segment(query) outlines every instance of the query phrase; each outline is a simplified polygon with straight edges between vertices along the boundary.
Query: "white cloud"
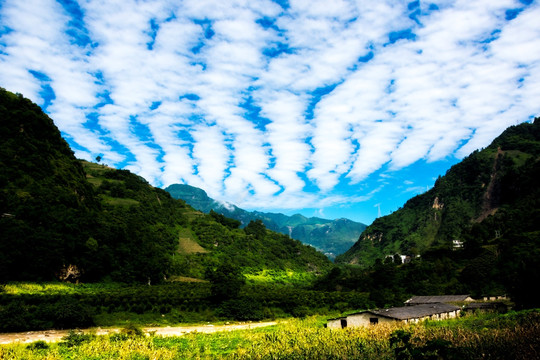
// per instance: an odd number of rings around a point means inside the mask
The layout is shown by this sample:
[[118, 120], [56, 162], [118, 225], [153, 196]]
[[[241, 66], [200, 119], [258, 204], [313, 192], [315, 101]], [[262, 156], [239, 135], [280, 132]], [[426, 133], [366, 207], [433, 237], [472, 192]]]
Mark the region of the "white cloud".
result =
[[[421, 14], [413, 18], [405, 2], [291, 0], [286, 10], [273, 1], [232, 1], [184, 0], [180, 2], [157, 0], [151, 2], [87, 0], [78, 2], [84, 17], [75, 19], [60, 3], [50, 0], [4, 1], [0, 10], [0, 60], [0, 84], [9, 90], [19, 92], [43, 105], [80, 154], [89, 160], [100, 154], [108, 164], [128, 167], [158, 186], [182, 181], [204, 188], [213, 197], [256, 208], [319, 208], [369, 199], [380, 186], [371, 176], [384, 180], [388, 170], [394, 173], [412, 164], [463, 157], [475, 149], [483, 147], [508, 126], [538, 114], [540, 93], [540, 5], [535, 2], [527, 6], [517, 0], [477, 1], [436, 1], [438, 11], [421, 2]], [[360, 194], [344, 196], [341, 191], [352, 183]], [[514, 19], [506, 20], [506, 10], [524, 8]], [[403, 30], [406, 38], [389, 40]], [[74, 28], [86, 38], [73, 37]]]
[[209, 194], [221, 194], [223, 191], [223, 180], [231, 154], [224, 143], [225, 137], [221, 130], [216, 126], [207, 127], [205, 126], [197, 126], [192, 133], [194, 141], [193, 157], [197, 165], [197, 175], [200, 179], [198, 184], [192, 184], [202, 186]]

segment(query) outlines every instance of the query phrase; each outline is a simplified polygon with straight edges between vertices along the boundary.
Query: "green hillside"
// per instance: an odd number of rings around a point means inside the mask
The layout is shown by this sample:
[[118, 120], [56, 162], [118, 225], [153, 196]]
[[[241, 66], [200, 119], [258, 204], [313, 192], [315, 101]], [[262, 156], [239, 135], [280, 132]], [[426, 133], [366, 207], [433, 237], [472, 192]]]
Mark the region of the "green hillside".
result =
[[[435, 186], [427, 192], [411, 199], [400, 209], [392, 214], [378, 219], [364, 231], [356, 244], [336, 260], [340, 263], [356, 265], [341, 270], [336, 269], [319, 284], [322, 288], [335, 287], [354, 289], [362, 282], [362, 290], [370, 292], [370, 299], [380, 305], [399, 303], [411, 295], [424, 295], [470, 293], [475, 296], [509, 294], [519, 308], [540, 306], [538, 299], [529, 288], [540, 281], [540, 185], [540, 118], [533, 122], [510, 127], [487, 148], [473, 153], [437, 180]], [[404, 265], [399, 255], [406, 256]]]
[[0, 165], [3, 170], [0, 176], [0, 205], [2, 237], [0, 241], [0, 281], [61, 279], [65, 280], [98, 281], [106, 279], [124, 282], [154, 283], [181, 276], [203, 278], [224, 264], [231, 264], [248, 273], [267, 269], [286, 270], [318, 274], [332, 265], [323, 254], [284, 235], [267, 230], [261, 222], [254, 222], [242, 229], [238, 228], [238, 222], [215, 214], [209, 215], [196, 211], [183, 201], [173, 199], [168, 192], [151, 186], [142, 178], [124, 170], [113, 169], [106, 166], [77, 160], [51, 119], [38, 107], [22, 96], [0, 89]]
[[[339, 308], [350, 310], [373, 304], [378, 306], [397, 305], [412, 295], [428, 295], [470, 293], [475, 296], [509, 294], [518, 307], [539, 307], [540, 303], [531, 288], [540, 281], [540, 119], [509, 128], [487, 148], [473, 153], [438, 179], [433, 189], [410, 200], [396, 213], [378, 219], [364, 231], [355, 245], [338, 259], [342, 265], [334, 266], [323, 254], [285, 234], [269, 230], [260, 217], [243, 223], [212, 210], [206, 214], [171, 196], [167, 191], [152, 187], [142, 178], [129, 172], [76, 159], [51, 119], [26, 98], [0, 89], [0, 215], [0, 282], [57, 280], [77, 282], [166, 283], [190, 279], [205, 300], [192, 303], [194, 313], [211, 309], [216, 300], [235, 294], [242, 300], [232, 299], [212, 314], [224, 313], [226, 318], [263, 318], [264, 308], [269, 315], [275, 305], [287, 314], [306, 314], [308, 309]], [[289, 220], [288, 226], [304, 226], [307, 233], [330, 232], [321, 219], [277, 214], [255, 213], [270, 218], [277, 227]], [[16, 309], [22, 318], [31, 307], [36, 315], [43, 310], [28, 297], [25, 307], [17, 305], [18, 297], [0, 296], [0, 317], [9, 320]], [[125, 311], [136, 297], [130, 293], [110, 309]], [[157, 311], [149, 298], [137, 304], [135, 312]], [[310, 290], [303, 287], [311, 302], [294, 287], [275, 284], [308, 284], [316, 278]], [[350, 229], [346, 220], [335, 220], [336, 233]], [[235, 313], [247, 308], [257, 305], [257, 316]], [[92, 307], [100, 306], [101, 296], [87, 300]], [[251, 283], [242, 290], [243, 274]], [[172, 284], [164, 284], [172, 290], [182, 292]], [[397, 254], [407, 256], [404, 264]]]
[[186, 184], [174, 184], [164, 189], [177, 199], [181, 199], [196, 209], [207, 213], [214, 211], [227, 217], [235, 219], [241, 222], [242, 228], [252, 221], [261, 220], [268, 229], [285, 234], [306, 244], [313, 246], [332, 259], [348, 250], [356, 241], [358, 237], [366, 227], [366, 225], [346, 219], [331, 220], [314, 217], [308, 218], [299, 214], [289, 216], [279, 213], [271, 213], [255, 211], [247, 211], [232, 204], [224, 204], [209, 197], [204, 190]]
[[539, 205], [539, 188], [537, 184], [540, 152], [540, 120], [536, 119], [533, 123], [526, 123], [509, 128], [488, 147], [480, 151], [476, 151], [454, 166], [443, 176], [438, 179], [432, 189], [411, 199], [399, 210], [387, 216], [376, 219], [362, 234], [357, 243], [348, 251], [337, 259], [338, 261], [366, 266], [374, 263], [375, 259], [389, 255], [402, 254], [414, 257], [422, 254], [434, 247], [452, 248], [454, 239], [469, 245], [474, 241], [480, 241], [478, 232], [482, 232], [481, 240], [486, 242], [493, 241], [517, 230], [516, 227], [535, 228], [534, 219], [538, 219]]
[[81, 262], [87, 249], [86, 244], [97, 221], [95, 214], [101, 205], [95, 196], [91, 185], [86, 181], [84, 171], [51, 119], [44, 114], [39, 107], [23, 97], [0, 89], [0, 174], [0, 225], [2, 236], [0, 240], [0, 280], [39, 279], [51, 278], [63, 268], [71, 264]]

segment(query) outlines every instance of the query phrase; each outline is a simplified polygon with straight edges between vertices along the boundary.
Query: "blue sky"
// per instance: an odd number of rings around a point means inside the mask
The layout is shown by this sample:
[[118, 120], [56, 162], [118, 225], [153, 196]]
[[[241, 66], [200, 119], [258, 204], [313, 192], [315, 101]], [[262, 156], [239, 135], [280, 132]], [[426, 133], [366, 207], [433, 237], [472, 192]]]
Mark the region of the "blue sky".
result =
[[437, 177], [474, 150], [485, 147], [506, 128], [540, 115], [540, 7], [537, 1], [523, 0], [430, 1], [262, 0], [251, 1], [151, 0], [0, 0], [0, 86], [34, 100], [51, 116], [79, 158], [92, 160], [101, 155], [103, 163], [135, 172], [159, 188], [178, 182], [203, 188], [212, 197], [245, 208], [335, 218], [344, 217], [370, 224], [378, 215], [393, 212], [409, 198], [430, 188]]

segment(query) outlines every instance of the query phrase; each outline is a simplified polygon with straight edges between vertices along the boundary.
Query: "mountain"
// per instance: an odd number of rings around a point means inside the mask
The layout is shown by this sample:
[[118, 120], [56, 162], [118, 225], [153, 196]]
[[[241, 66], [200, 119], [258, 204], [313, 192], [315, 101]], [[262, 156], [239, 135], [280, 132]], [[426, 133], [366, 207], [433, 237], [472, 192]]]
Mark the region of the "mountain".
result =
[[361, 290], [369, 293], [369, 300], [380, 306], [397, 305], [414, 295], [471, 294], [474, 298], [507, 294], [517, 308], [535, 308], [540, 306], [540, 300], [531, 289], [540, 281], [540, 139], [540, 119], [508, 128], [486, 148], [476, 151], [448, 170], [446, 174], [438, 179], [432, 189], [407, 201], [403, 207], [388, 216], [379, 218], [366, 228], [355, 245], [348, 251], [336, 259], [336, 263], [345, 265], [334, 269], [319, 281], [317, 287], [323, 289]]
[[207, 213], [214, 211], [227, 217], [240, 221], [243, 227], [251, 221], [261, 220], [267, 228], [287, 235], [304, 243], [315, 247], [331, 258], [346, 251], [355, 243], [359, 236], [367, 225], [346, 219], [329, 220], [315, 217], [308, 218], [298, 214], [290, 216], [279, 213], [269, 213], [254, 211], [246, 211], [232, 204], [219, 202], [209, 197], [204, 190], [189, 185], [179, 184], [174, 184], [164, 189], [177, 199], [181, 199], [196, 209]]
[[95, 223], [93, 214], [99, 207], [99, 203], [93, 192], [92, 187], [86, 180], [84, 171], [51, 119], [43, 113], [39, 107], [21, 95], [8, 92], [0, 88], [0, 173], [0, 227], [2, 235], [0, 242], [0, 280], [19, 280], [36, 277], [50, 278], [68, 264], [78, 261], [79, 256], [84, 250], [91, 228]]
[[434, 249], [459, 249], [462, 245], [467, 250], [490, 247], [494, 251], [500, 251], [505, 240], [519, 238], [532, 239], [540, 235], [540, 189], [538, 181], [540, 177], [540, 118], [531, 123], [524, 123], [508, 128], [485, 149], [476, 151], [448, 170], [446, 174], [438, 179], [432, 189], [407, 201], [403, 207], [391, 214], [377, 219], [365, 230], [352, 248], [336, 259], [337, 262], [361, 265], [365, 267], [372, 265], [376, 259], [382, 259], [389, 255], [399, 254], [412, 257], [421, 256]]
[[159, 282], [179, 275], [203, 279], [215, 269], [224, 265], [236, 267], [245, 272], [268, 270], [294, 270], [299, 272], [319, 274], [333, 265], [323, 254], [285, 235], [268, 230], [261, 222], [253, 222], [241, 230], [237, 221], [213, 214], [207, 215], [195, 210], [183, 201], [174, 199], [166, 191], [153, 187], [144, 179], [130, 172], [76, 159], [73, 153], [50, 118], [36, 105], [19, 94], [14, 94], [0, 88], [0, 227], [2, 235], [0, 239], [0, 281], [45, 281], [54, 279], [91, 281], [110, 280], [125, 282]]

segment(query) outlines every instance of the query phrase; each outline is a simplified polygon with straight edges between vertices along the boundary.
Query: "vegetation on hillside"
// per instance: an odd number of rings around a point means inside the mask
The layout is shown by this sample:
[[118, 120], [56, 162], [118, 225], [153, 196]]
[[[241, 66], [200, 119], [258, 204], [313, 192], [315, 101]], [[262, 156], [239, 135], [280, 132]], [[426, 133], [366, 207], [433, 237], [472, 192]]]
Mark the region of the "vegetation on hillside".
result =
[[338, 261], [370, 266], [378, 258], [398, 253], [413, 256], [420, 254], [433, 247], [452, 248], [454, 240], [474, 243], [474, 238], [482, 237], [481, 241], [495, 240], [511, 233], [534, 230], [533, 224], [538, 217], [539, 188], [536, 181], [539, 171], [540, 119], [536, 119], [533, 123], [525, 123], [509, 128], [486, 149], [474, 152], [449, 170], [446, 174], [438, 179], [432, 189], [411, 199], [399, 210], [387, 216], [376, 219], [362, 234], [358, 242], [345, 254], [339, 257]]
[[342, 254], [351, 247], [364, 229], [366, 225], [346, 219], [329, 220], [315, 217], [308, 218], [299, 214], [289, 216], [279, 213], [270, 213], [255, 211], [246, 211], [234, 205], [222, 203], [210, 198], [204, 190], [184, 184], [173, 184], [164, 189], [177, 199], [181, 199], [198, 210], [208, 213], [225, 216], [240, 221], [241, 228], [247, 226], [250, 222], [260, 220], [268, 229], [285, 234], [306, 244], [313, 246], [332, 259], [337, 255]]
[[[445, 176], [439, 178], [431, 190], [408, 201], [403, 208], [390, 215], [378, 219], [366, 229], [354, 246], [336, 261], [343, 263], [358, 264], [363, 270], [357, 270], [364, 278], [373, 299], [379, 304], [377, 293], [381, 291], [388, 304], [394, 299], [401, 301], [404, 296], [451, 293], [470, 293], [476, 296], [509, 293], [520, 307], [539, 307], [540, 303], [529, 290], [530, 284], [540, 282], [540, 188], [537, 183], [540, 173], [540, 118], [533, 122], [511, 127], [502, 134], [487, 148], [473, 153], [448, 171]], [[401, 265], [401, 259], [396, 254], [407, 255], [410, 263]]]
[[322, 273], [332, 264], [314, 249], [284, 235], [267, 230], [261, 222], [255, 222], [240, 230], [237, 221], [215, 214], [206, 215], [196, 211], [182, 201], [173, 199], [168, 192], [151, 186], [142, 178], [124, 170], [118, 170], [102, 165], [77, 160], [51, 119], [37, 106], [22, 96], [0, 89], [0, 165], [3, 170], [0, 176], [0, 223], [3, 235], [0, 244], [0, 281], [34, 280], [39, 281], [56, 279], [72, 281], [98, 281], [105, 280], [154, 284], [179, 275], [204, 279], [208, 269], [217, 269], [221, 264], [231, 263], [248, 273], [267, 269], [288, 270]]
[[2, 234], [0, 241], [0, 281], [30, 279], [51, 279], [71, 264], [83, 261], [87, 248], [86, 244], [90, 237], [91, 230], [96, 227], [95, 214], [100, 206], [91, 186], [85, 179], [84, 171], [51, 119], [44, 114], [39, 107], [23, 97], [0, 89], [0, 174], [0, 226]]

